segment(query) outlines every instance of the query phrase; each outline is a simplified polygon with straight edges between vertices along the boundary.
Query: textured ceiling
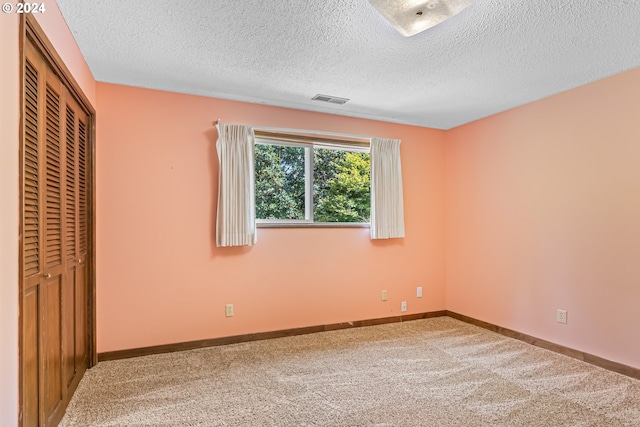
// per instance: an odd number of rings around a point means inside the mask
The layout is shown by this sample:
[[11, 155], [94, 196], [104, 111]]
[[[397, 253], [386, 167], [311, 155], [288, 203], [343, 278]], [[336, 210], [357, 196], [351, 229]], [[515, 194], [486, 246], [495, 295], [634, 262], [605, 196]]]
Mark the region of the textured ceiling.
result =
[[[447, 129], [627, 70], [640, 66], [640, 0], [474, 0], [472, 5], [453, 19], [410, 38], [401, 37], [366, 0], [135, 0], [56, 0], [97, 81], [106, 82], [396, 122], [443, 129]], [[317, 93], [351, 99], [341, 106], [310, 100]]]

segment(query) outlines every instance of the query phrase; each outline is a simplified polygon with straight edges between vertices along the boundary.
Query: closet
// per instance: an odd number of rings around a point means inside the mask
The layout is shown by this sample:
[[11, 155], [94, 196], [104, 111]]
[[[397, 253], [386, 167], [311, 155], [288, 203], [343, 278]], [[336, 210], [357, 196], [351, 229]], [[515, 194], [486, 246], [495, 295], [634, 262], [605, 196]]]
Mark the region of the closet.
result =
[[20, 373], [21, 395], [20, 420], [23, 427], [50, 427], [58, 424], [72, 395], [85, 371], [94, 362], [93, 325], [93, 200], [92, 193], [93, 171], [93, 113], [77, 89], [66, 68], [44, 36], [34, 19], [29, 17], [23, 21], [23, 80], [21, 164], [22, 198], [20, 250], [21, 254], [20, 299]]

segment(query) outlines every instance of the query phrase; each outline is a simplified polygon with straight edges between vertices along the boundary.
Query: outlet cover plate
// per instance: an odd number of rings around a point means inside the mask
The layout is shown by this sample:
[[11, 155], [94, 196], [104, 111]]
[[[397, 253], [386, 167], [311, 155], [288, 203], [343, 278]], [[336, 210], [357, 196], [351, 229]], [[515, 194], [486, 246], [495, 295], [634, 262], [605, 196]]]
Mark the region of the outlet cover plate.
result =
[[402, 303], [401, 301], [401, 310], [402, 312], [406, 312], [407, 310], [407, 304], [404, 300]]
[[234, 314], [234, 308], [233, 304], [226, 304], [225, 309], [225, 313], [226, 317], [232, 317]]
[[420, 298], [422, 297], [423, 292], [423, 288], [421, 287], [417, 287], [417, 297]]
[[558, 309], [557, 312], [557, 322], [559, 323], [566, 324], [567, 322], [567, 311], [565, 310]]

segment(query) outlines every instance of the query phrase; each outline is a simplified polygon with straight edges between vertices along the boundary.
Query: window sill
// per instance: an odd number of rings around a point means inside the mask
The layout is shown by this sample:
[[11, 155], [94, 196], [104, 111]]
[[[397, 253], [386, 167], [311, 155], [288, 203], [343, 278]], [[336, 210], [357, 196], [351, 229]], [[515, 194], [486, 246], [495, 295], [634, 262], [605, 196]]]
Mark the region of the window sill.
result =
[[259, 228], [371, 228], [369, 223], [322, 223], [300, 222], [256, 222], [256, 227]]

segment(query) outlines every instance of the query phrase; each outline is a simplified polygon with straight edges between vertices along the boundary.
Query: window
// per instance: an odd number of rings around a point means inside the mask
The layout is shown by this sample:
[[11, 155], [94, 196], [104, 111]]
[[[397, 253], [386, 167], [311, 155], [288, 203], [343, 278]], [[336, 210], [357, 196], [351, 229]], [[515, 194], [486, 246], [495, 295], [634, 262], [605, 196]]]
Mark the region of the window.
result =
[[279, 138], [278, 140], [262, 138], [257, 135], [255, 149], [255, 191], [256, 217], [259, 224], [301, 225], [320, 224], [345, 225], [370, 223], [370, 159], [368, 147], [355, 145], [323, 142], [296, 142]]

